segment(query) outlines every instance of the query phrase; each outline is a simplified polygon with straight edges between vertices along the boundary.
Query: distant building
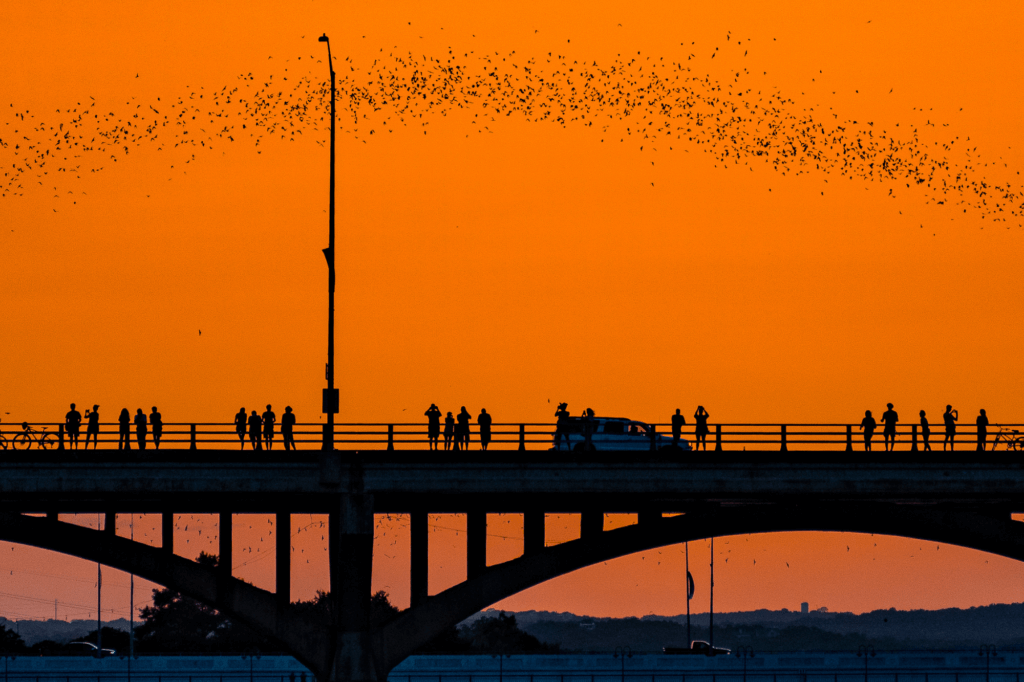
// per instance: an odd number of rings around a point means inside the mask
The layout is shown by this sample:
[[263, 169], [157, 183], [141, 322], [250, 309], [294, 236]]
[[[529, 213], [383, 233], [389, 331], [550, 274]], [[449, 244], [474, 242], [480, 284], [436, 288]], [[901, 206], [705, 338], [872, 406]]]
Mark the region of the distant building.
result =
[[808, 614], [809, 612], [809, 605], [806, 601], [801, 603], [801, 608], [800, 610], [802, 614]]

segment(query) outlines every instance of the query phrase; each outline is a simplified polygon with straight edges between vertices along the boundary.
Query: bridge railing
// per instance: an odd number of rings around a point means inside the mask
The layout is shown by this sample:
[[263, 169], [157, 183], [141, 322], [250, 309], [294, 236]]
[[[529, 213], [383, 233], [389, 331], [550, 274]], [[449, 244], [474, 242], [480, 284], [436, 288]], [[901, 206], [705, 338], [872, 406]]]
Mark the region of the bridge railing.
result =
[[[702, 449], [716, 451], [863, 451], [865, 447], [864, 433], [855, 424], [767, 423], [710, 424]], [[343, 423], [334, 425], [335, 448], [346, 450], [424, 450], [428, 448], [427, 424], [418, 423]], [[181, 423], [164, 423], [159, 449], [182, 450], [252, 450], [254, 443], [247, 432], [239, 435], [234, 424], [211, 422]], [[26, 449], [70, 449], [75, 447], [63, 423], [30, 423], [31, 434], [23, 432], [19, 424], [0, 424], [0, 455]], [[492, 425], [489, 450], [550, 450], [554, 445], [555, 423], [498, 423]], [[944, 430], [933, 429], [927, 442], [918, 424], [897, 426], [894, 449], [898, 451], [924, 452], [927, 443], [934, 450], [943, 450]], [[1011, 445], [1024, 450], [1024, 441], [1017, 432], [1024, 432], [1024, 423], [989, 425], [984, 443], [984, 450], [1007, 450]], [[671, 424], [657, 423], [650, 435], [630, 437], [630, 451], [658, 450], [672, 443]], [[293, 432], [296, 448], [303, 450], [321, 450], [326, 426], [318, 423], [295, 424]], [[102, 423], [95, 439], [95, 448], [119, 449], [119, 424]], [[953, 439], [954, 447], [959, 451], [979, 449], [978, 430], [973, 426], [958, 427]], [[699, 447], [694, 425], [686, 425], [681, 432], [681, 439], [694, 448]], [[468, 450], [479, 450], [481, 446], [479, 426], [471, 425]], [[612, 449], [600, 434], [593, 434], [590, 445], [593, 450]], [[872, 439], [872, 451], [885, 451], [882, 430], [876, 430]], [[276, 426], [270, 450], [284, 450], [281, 429]], [[586, 451], [585, 435], [572, 434], [572, 449]], [[77, 450], [84, 449], [89, 436], [85, 427], [79, 430]], [[145, 436], [146, 450], [157, 449], [151, 429]], [[130, 449], [138, 450], [139, 443], [133, 428], [129, 436]], [[266, 441], [261, 431], [256, 450], [266, 450]], [[445, 438], [441, 436], [438, 449], [445, 450]]]

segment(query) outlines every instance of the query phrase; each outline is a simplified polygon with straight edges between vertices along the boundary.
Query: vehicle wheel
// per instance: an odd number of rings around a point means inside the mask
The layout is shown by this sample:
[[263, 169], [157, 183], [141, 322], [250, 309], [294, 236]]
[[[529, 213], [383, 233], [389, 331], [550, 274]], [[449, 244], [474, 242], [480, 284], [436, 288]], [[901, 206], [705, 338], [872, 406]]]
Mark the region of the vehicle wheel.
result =
[[577, 443], [573, 448], [573, 452], [577, 452], [579, 453], [586, 452], [594, 452], [595, 448], [592, 443], [588, 449], [587, 443]]
[[17, 434], [13, 439], [13, 449], [18, 450], [24, 450], [28, 449], [31, 445], [31, 441], [26, 434]]
[[1, 435], [0, 436], [0, 449], [7, 450], [8, 448], [8, 442], [6, 438]]
[[58, 446], [58, 439], [52, 434], [44, 434], [40, 439], [38, 443], [39, 447], [44, 450], [52, 449], [56, 449]]

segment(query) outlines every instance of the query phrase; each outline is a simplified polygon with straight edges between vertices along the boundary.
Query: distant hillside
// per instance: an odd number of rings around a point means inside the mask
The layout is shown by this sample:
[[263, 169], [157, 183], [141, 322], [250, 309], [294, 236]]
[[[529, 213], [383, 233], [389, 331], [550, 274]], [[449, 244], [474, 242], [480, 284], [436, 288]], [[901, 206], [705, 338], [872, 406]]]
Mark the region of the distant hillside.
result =
[[[49, 640], [61, 643], [72, 641], [96, 630], [97, 624], [95, 620], [83, 620], [63, 621], [50, 619], [45, 621], [27, 620], [13, 621], [0, 616], [0, 624], [20, 634], [26, 645], [30, 646], [40, 641]], [[116, 620], [103, 622], [104, 627], [110, 627], [125, 631], [129, 630], [129, 620], [121, 618]]]
[[[765, 650], [842, 649], [867, 644], [880, 648], [956, 648], [986, 644], [1005, 646], [1024, 646], [1024, 603], [1015, 603], [960, 609], [900, 611], [893, 609], [860, 614], [847, 613], [776, 611], [764, 610], [715, 614], [715, 642], [727, 646], [750, 645]], [[574, 650], [601, 650], [627, 645], [635, 650], [654, 651], [666, 646], [681, 646], [686, 640], [686, 615], [618, 619], [589, 617], [568, 613], [526, 611], [514, 613], [520, 627], [540, 640]], [[708, 639], [708, 613], [691, 615], [692, 639]], [[495, 614], [494, 610], [488, 610], [470, 619]]]

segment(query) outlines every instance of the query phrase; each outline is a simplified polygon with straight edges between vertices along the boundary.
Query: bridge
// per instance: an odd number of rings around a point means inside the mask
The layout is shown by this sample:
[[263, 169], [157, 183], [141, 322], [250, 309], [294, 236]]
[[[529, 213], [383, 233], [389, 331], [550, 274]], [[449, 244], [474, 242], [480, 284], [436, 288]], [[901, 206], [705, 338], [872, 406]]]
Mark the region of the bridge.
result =
[[[841, 438], [834, 450], [729, 450], [702, 452], [559, 452], [511, 449], [491, 451], [357, 450], [246, 451], [214, 449], [147, 450], [145, 455], [107, 450], [0, 452], [0, 539], [60, 552], [128, 571], [201, 601], [279, 642], [323, 681], [376, 682], [426, 642], [472, 614], [519, 591], [586, 566], [655, 547], [726, 535], [790, 531], [831, 531], [887, 534], [960, 545], [1024, 561], [1024, 525], [1010, 516], [1024, 509], [1024, 465], [1008, 452], [921, 452], [903, 448], [893, 453], [845, 452]], [[286, 532], [277, 534], [275, 593], [258, 588], [231, 576], [233, 514], [276, 514], [278, 528], [290, 527], [290, 514], [328, 514], [332, 623], [329, 629], [301, 617], [290, 607], [290, 538]], [[388, 623], [371, 627], [370, 608], [374, 514], [408, 514], [411, 521], [411, 606]], [[428, 595], [428, 513], [467, 514], [466, 581], [434, 595]], [[219, 514], [219, 568], [207, 568], [175, 554], [173, 524], [175, 513]], [[489, 566], [486, 542], [488, 513], [524, 514], [524, 552], [517, 558]], [[129, 513], [162, 514], [162, 546], [145, 545], [116, 535], [116, 515]], [[547, 513], [579, 513], [580, 538], [548, 547], [544, 539]], [[62, 513], [105, 513], [105, 530], [92, 530], [59, 520]], [[637, 524], [605, 530], [604, 513], [636, 513]]]

